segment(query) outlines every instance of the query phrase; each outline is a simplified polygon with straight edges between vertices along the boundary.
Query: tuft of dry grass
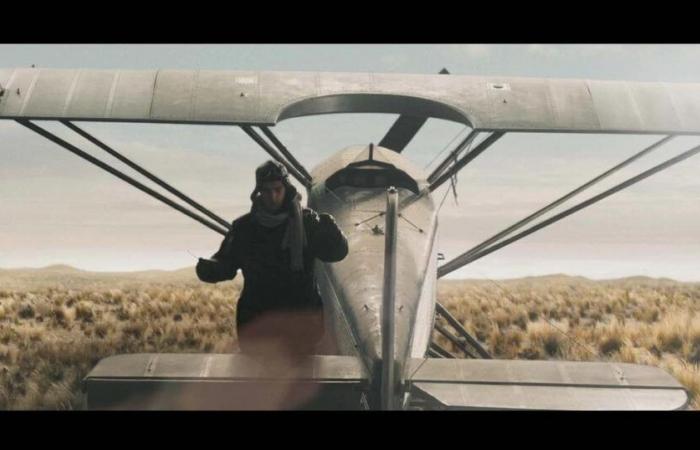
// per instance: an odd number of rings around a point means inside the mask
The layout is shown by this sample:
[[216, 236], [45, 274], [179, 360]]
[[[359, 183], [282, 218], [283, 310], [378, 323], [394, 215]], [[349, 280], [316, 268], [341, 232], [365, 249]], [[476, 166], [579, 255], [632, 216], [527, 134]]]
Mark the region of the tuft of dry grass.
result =
[[[559, 359], [589, 361], [617, 361], [653, 365], [666, 370], [683, 384], [691, 395], [691, 408], [700, 409], [700, 283], [681, 283], [670, 280], [639, 277], [606, 281], [594, 281], [579, 277], [549, 276], [495, 282], [487, 280], [441, 281], [438, 290], [438, 300], [478, 339], [498, 358], [543, 359]], [[463, 354], [435, 331], [432, 338], [441, 346], [459, 357]]]
[[[80, 387], [81, 380], [100, 359], [114, 354], [146, 352], [228, 352], [236, 348], [235, 324], [235, 302], [241, 289], [241, 281], [212, 285], [201, 283], [193, 276], [173, 275], [168, 273], [122, 275], [108, 274], [70, 273], [54, 276], [39, 273], [36, 277], [8, 276], [0, 270], [0, 409], [80, 409], [84, 400]], [[172, 321], [176, 315], [180, 320]]]
[[[144, 352], [229, 352], [236, 348], [235, 323], [235, 303], [241, 288], [241, 280], [213, 285], [198, 282], [193, 273], [88, 274], [83, 272], [8, 274], [0, 269], [0, 409], [74, 409], [82, 407], [83, 395], [80, 390], [80, 381], [100, 359], [113, 354]], [[663, 368], [679, 380], [691, 394], [691, 407], [700, 410], [700, 284], [638, 278], [609, 281], [593, 281], [578, 277], [553, 276], [494, 282], [488, 280], [440, 281], [437, 299], [478, 339], [498, 358], [620, 361], [653, 365]], [[445, 349], [461, 357], [461, 351], [436, 332], [432, 338]]]

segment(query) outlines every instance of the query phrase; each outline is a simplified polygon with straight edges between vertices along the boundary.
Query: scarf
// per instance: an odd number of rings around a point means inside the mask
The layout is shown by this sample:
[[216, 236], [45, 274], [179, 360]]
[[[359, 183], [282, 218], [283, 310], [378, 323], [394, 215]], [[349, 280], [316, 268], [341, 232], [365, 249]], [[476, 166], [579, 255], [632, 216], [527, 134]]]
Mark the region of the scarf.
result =
[[303, 249], [307, 244], [303, 221], [302, 208], [300, 203], [301, 195], [298, 192], [289, 203], [289, 211], [285, 211], [278, 213], [269, 213], [260, 203], [259, 197], [254, 200], [253, 211], [258, 222], [264, 227], [271, 228], [278, 226], [286, 222], [287, 224], [281, 247], [285, 249], [289, 248], [291, 257], [291, 270], [296, 271], [303, 270]]

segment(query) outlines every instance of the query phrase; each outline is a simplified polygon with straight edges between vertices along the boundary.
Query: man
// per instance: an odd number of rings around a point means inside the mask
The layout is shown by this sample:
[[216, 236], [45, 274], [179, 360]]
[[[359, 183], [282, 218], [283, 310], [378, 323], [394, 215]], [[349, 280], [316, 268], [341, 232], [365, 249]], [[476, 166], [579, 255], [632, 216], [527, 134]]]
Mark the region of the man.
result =
[[315, 257], [328, 263], [342, 260], [348, 253], [347, 240], [330, 215], [317, 213], [300, 205], [301, 196], [289, 181], [286, 167], [271, 159], [256, 169], [256, 185], [251, 195], [252, 205], [251, 211], [235, 220], [217, 252], [209, 259], [200, 258], [196, 268], [199, 279], [211, 283], [233, 279], [240, 267], [244, 277], [244, 286], [238, 302], [236, 322], [240, 349], [246, 353], [287, 352], [298, 354], [309, 354], [323, 335], [323, 306], [313, 271]]

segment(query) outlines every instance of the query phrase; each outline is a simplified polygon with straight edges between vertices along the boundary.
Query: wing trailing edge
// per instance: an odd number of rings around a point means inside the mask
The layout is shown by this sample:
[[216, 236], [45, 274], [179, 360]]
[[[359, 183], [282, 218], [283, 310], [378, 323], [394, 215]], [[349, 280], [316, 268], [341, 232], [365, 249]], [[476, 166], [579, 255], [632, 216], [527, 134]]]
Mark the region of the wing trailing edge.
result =
[[430, 358], [412, 360], [409, 381], [413, 397], [421, 400], [427, 409], [503, 409], [526, 410], [672, 410], [685, 408], [689, 399], [685, 390], [674, 378], [659, 368], [628, 363], [507, 360], [478, 360]]

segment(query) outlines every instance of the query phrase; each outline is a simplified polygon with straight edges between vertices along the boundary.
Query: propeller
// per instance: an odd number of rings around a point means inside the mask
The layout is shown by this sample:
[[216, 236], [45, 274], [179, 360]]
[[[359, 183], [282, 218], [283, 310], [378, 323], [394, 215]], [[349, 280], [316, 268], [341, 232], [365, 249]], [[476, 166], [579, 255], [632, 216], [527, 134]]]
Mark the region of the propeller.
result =
[[[378, 145], [382, 147], [387, 148], [399, 153], [404, 149], [418, 132], [427, 120], [427, 117], [400, 115]], [[444, 67], [438, 74], [449, 74], [449, 71]]]

